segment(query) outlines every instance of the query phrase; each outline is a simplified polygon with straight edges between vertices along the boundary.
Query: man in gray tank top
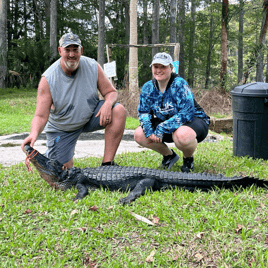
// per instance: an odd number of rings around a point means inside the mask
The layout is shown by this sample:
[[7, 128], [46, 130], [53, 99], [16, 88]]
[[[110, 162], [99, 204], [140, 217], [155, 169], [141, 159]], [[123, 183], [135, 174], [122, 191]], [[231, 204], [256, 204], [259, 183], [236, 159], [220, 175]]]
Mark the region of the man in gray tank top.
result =
[[[118, 94], [101, 67], [95, 60], [88, 57], [82, 56], [83, 52], [81, 41], [77, 35], [72, 33], [67, 33], [60, 38], [58, 50], [61, 58], [51, 65], [43, 74], [38, 86], [37, 103], [35, 114], [31, 124], [31, 130], [30, 134], [23, 142], [21, 147], [24, 151], [24, 145], [29, 144], [32, 148], [40, 133], [45, 130], [47, 138], [47, 150], [45, 155], [52, 159], [56, 159], [63, 164], [64, 168], [71, 168], [73, 165], [73, 159], [76, 142], [82, 132], [90, 132], [105, 128], [105, 147], [102, 165], [111, 165], [115, 164], [113, 161], [124, 132], [126, 117], [126, 112], [124, 107], [120, 104], [116, 102]], [[98, 90], [103, 97], [104, 101], [99, 99]]]

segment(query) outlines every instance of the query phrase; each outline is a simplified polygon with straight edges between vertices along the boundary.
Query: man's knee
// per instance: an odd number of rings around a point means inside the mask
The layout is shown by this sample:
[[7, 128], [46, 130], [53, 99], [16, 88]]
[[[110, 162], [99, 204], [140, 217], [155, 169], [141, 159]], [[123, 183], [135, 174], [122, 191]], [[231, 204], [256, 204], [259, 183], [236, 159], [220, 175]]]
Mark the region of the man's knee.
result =
[[123, 105], [119, 104], [118, 104], [112, 109], [113, 115], [114, 116], [122, 120], [125, 120], [126, 118], [126, 110]]

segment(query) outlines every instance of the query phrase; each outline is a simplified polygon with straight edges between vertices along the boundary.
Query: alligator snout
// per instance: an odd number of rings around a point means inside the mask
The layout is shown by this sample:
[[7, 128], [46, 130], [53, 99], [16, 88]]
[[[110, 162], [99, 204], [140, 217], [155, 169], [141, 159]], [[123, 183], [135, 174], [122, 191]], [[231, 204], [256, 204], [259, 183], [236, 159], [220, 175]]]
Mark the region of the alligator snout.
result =
[[24, 146], [24, 150], [27, 156], [28, 155], [29, 155], [34, 149], [28, 145], [27, 144]]

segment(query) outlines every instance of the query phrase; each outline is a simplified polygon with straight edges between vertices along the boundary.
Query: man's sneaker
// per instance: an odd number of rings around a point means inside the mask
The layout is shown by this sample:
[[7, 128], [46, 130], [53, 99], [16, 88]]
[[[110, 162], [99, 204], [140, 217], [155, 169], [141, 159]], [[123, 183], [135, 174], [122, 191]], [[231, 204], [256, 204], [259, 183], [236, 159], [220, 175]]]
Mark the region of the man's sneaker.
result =
[[192, 157], [188, 157], [184, 158], [183, 156], [183, 166], [181, 167], [181, 171], [183, 172], [190, 173], [188, 172], [193, 171], [194, 167], [194, 158]]
[[163, 157], [162, 163], [160, 167], [163, 167], [169, 169], [179, 160], [179, 156], [172, 150], [173, 154], [172, 155], [164, 156]]

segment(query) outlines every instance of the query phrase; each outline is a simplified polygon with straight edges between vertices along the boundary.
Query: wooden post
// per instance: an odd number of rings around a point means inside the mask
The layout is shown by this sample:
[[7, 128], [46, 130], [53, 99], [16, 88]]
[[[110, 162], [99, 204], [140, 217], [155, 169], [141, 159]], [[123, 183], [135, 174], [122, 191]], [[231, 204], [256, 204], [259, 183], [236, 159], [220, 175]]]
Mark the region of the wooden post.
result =
[[[106, 44], [106, 50], [107, 58], [107, 62], [110, 63], [111, 53], [111, 49], [108, 44], [107, 46]], [[109, 77], [109, 79], [113, 86], [115, 87], [115, 84], [112, 78], [113, 77]]]
[[107, 59], [108, 64], [110, 61], [111, 54], [111, 50], [109, 46], [109, 45], [106, 45], [106, 49]]
[[174, 61], [179, 61], [179, 57], [180, 47], [179, 43], [176, 43], [174, 49]]
[[[139, 87], [137, 86], [139, 85], [138, 80], [138, 48], [136, 47], [131, 46], [129, 49], [129, 91], [133, 93], [137, 91], [138, 91]], [[130, 45], [137, 45], [137, 0], [131, 0], [130, 3], [130, 39], [129, 41]]]

